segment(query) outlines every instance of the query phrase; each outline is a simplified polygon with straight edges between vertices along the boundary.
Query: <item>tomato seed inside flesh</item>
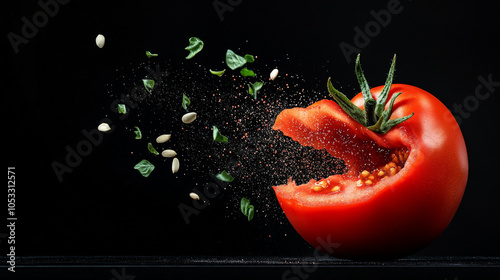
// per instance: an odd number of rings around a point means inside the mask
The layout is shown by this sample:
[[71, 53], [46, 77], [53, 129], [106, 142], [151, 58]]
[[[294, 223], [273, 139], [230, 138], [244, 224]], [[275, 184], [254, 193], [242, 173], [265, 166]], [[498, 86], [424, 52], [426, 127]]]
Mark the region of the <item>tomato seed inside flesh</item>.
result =
[[[358, 175], [358, 179], [355, 186], [359, 187], [372, 186], [384, 179], [395, 175], [403, 168], [409, 155], [409, 150], [404, 149], [393, 151], [390, 155], [390, 161], [384, 165], [380, 167], [373, 169], [372, 171], [364, 170]], [[320, 181], [316, 182], [312, 189], [315, 192], [329, 191], [329, 193], [336, 193], [341, 191], [340, 185], [330, 185], [325, 179]]]
[[398, 150], [391, 153], [391, 161], [381, 167], [371, 171], [366, 170], [362, 171], [359, 175], [359, 179], [356, 183], [357, 187], [367, 186], [371, 186], [384, 179], [388, 177], [393, 176], [399, 172], [404, 166], [409, 154], [408, 150]]

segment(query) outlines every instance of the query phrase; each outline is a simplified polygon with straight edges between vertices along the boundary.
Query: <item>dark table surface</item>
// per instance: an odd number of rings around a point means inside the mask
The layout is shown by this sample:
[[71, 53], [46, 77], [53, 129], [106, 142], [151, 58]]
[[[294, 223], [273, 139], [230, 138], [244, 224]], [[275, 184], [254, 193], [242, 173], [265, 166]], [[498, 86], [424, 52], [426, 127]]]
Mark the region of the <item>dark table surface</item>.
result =
[[[500, 257], [432, 257], [409, 258], [387, 261], [354, 261], [323, 257], [316, 258], [310, 257], [250, 257], [246, 256], [236, 257], [213, 256], [209, 257], [149, 256], [43, 256], [29, 257], [25, 256], [18, 258], [17, 266], [18, 272], [14, 274], [6, 272], [3, 265], [0, 274], [15, 278], [6, 279], [128, 279], [153, 279], [175, 277], [179, 279], [235, 279], [443, 279], [497, 279], [500, 275]], [[2, 257], [2, 264], [7, 260]]]

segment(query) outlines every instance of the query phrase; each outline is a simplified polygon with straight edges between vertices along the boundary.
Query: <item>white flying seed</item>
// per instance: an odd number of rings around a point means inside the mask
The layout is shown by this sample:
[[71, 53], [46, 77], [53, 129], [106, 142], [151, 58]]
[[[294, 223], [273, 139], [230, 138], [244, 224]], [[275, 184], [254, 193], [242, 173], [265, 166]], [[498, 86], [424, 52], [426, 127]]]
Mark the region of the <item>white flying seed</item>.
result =
[[190, 112], [192, 113], [188, 113], [184, 115], [183, 114], [182, 121], [183, 123], [188, 124], [192, 123], [196, 118], [197, 116], [198, 115], [194, 112]]
[[176, 156], [177, 154], [174, 150], [168, 149], [163, 151], [162, 151], [161, 155], [164, 157], [171, 158]]
[[161, 135], [156, 138], [156, 142], [159, 143], [164, 143], [171, 139], [171, 134], [164, 134], [162, 135]]
[[270, 78], [271, 80], [275, 80], [278, 75], [279, 71], [278, 69], [274, 69], [270, 74]]
[[105, 38], [102, 34], [98, 34], [98, 35], [95, 40], [96, 41], [96, 45], [100, 48], [103, 48], [105, 43]]
[[174, 174], [178, 172], [180, 166], [179, 161], [177, 158], [174, 158], [172, 162], [172, 173]]
[[106, 123], [102, 123], [98, 126], [98, 130], [102, 132], [106, 132], [111, 130], [110, 126], [108, 126], [110, 125]]
[[199, 195], [193, 192], [189, 194], [190, 197], [195, 200], [200, 200], [200, 199]]

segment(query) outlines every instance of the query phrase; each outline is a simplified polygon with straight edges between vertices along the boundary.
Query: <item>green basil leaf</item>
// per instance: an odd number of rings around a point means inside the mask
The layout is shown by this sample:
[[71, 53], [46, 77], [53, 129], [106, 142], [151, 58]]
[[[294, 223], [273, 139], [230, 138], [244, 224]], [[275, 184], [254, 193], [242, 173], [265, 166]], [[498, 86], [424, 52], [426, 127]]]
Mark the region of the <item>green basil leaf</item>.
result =
[[127, 114], [127, 110], [125, 104], [118, 104], [117, 107], [118, 113], [125, 114]]
[[254, 215], [254, 206], [252, 205], [251, 204], [248, 208], [247, 213], [248, 221], [251, 221], [253, 219]]
[[241, 200], [240, 206], [241, 210], [242, 213], [246, 216], [247, 216], [249, 205], [250, 207], [250, 204], [249, 200], [243, 197]]
[[255, 211], [255, 209], [253, 205], [250, 205], [250, 201], [247, 199], [243, 197], [241, 200], [240, 205], [241, 212], [248, 218], [248, 221], [250, 221], [253, 219]]
[[159, 153], [153, 146], [149, 141], [148, 146], [149, 153], [150, 151], [152, 154], [159, 155]]
[[246, 67], [240, 70], [240, 74], [245, 77], [254, 77], [256, 76], [254, 72], [255, 71], [250, 70]]
[[186, 110], [187, 110], [187, 105], [188, 107], [191, 103], [189, 98], [184, 94], [183, 93], [182, 103], [182, 107]]
[[247, 53], [244, 57], [247, 62], [252, 63], [256, 60], [255, 59], [253, 55], [248, 54]]
[[154, 80], [148, 79], [144, 79], [142, 80], [145, 88], [150, 94], [151, 92], [151, 91], [154, 87], [155, 83]]
[[245, 65], [247, 61], [245, 58], [234, 53], [232, 50], [228, 49], [226, 53], [226, 63], [230, 69], [234, 70]]
[[216, 126], [213, 126], [213, 140], [217, 142], [224, 143], [228, 143], [228, 138], [222, 135], [219, 130]]
[[189, 51], [189, 53], [186, 59], [190, 59], [195, 56], [195, 55], [201, 51], [204, 45], [203, 41], [196, 37], [193, 37], [189, 38], [189, 44], [185, 49]]
[[251, 84], [253, 83], [248, 84], [249, 90], [249, 94], [253, 96], [255, 100], [256, 98], [257, 100], [257, 92], [262, 88], [263, 84], [262, 82], [254, 82], [256, 83]]
[[134, 126], [135, 130], [134, 132], [136, 136], [135, 139], [142, 139], [142, 133], [140, 129], [138, 128], [140, 127]]
[[221, 181], [227, 182], [231, 182], [235, 179], [233, 177], [226, 172], [226, 170], [223, 170], [222, 172], [214, 176]]
[[134, 169], [138, 170], [140, 172], [142, 176], [147, 177], [149, 176], [154, 169], [155, 167], [152, 163], [144, 159], [144, 160], [141, 161], [134, 166]]
[[157, 57], [158, 55], [159, 54], [154, 54], [149, 51], [146, 51], [146, 56], [149, 58], [153, 57]]
[[216, 75], [220, 77], [225, 73], [226, 69], [220, 71], [212, 70], [211, 69], [209, 70], [211, 74]]

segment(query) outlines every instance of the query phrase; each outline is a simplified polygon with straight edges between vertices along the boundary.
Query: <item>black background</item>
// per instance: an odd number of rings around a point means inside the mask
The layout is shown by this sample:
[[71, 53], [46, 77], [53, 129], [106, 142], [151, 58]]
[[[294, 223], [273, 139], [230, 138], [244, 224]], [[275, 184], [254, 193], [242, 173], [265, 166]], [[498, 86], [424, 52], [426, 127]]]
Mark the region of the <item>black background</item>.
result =
[[[63, 182], [59, 182], [51, 167], [53, 161], [64, 161], [66, 145], [74, 147], [82, 138], [81, 129], [92, 130], [106, 116], [111, 118], [109, 84], [120, 80], [123, 69], [135, 68], [146, 61], [144, 50], [160, 53], [159, 61], [185, 62], [187, 41], [192, 35], [201, 38], [206, 46], [192, 61], [208, 67], [221, 64], [225, 50], [231, 48], [258, 55], [258, 60], [271, 66], [276, 58], [287, 65], [286, 73], [300, 73], [311, 90], [325, 91], [324, 82], [331, 75], [350, 97], [358, 92], [352, 64], [347, 62], [339, 47], [342, 41], [354, 46], [355, 26], [362, 28], [373, 19], [369, 11], [386, 9], [388, 1], [257, 1], [243, 0], [220, 18], [211, 1], [75, 1], [59, 6], [59, 11], [15, 54], [7, 36], [10, 31], [20, 35], [24, 16], [29, 19], [42, 8], [34, 1], [10, 1], [1, 3], [3, 133], [5, 166], [15, 166], [17, 179], [16, 202], [18, 220], [16, 234], [18, 255], [174, 255], [311, 256], [314, 250], [297, 235], [282, 214], [257, 218], [249, 223], [240, 215], [229, 220], [224, 213], [232, 198], [222, 194], [187, 226], [176, 208], [180, 202], [191, 203], [187, 195], [192, 187], [181, 188], [188, 182], [207, 183], [207, 178], [188, 179], [171, 176], [144, 178], [132, 169], [135, 159], [128, 162], [120, 151], [130, 149], [120, 140], [131, 135], [123, 132], [124, 122], [116, 122], [116, 132], [105, 136], [104, 141], [71, 173], [65, 174]], [[450, 109], [473, 96], [480, 76], [500, 81], [498, 46], [499, 25], [498, 8], [489, 1], [482, 3], [467, 1], [401, 1], [402, 13], [393, 16], [388, 26], [381, 29], [362, 50], [364, 72], [373, 85], [383, 83], [393, 53], [399, 55], [395, 82], [415, 85], [432, 93]], [[417, 254], [423, 256], [500, 256], [500, 245], [498, 163], [496, 132], [498, 89], [479, 104], [461, 124], [469, 155], [470, 171], [468, 185], [461, 205], [453, 221], [439, 239]], [[100, 33], [106, 35], [106, 45], [102, 50], [95, 46], [95, 36]], [[256, 186], [268, 191], [273, 182]], [[2, 253], [7, 251], [4, 238], [1, 243]], [[270, 207], [279, 207], [276, 200], [271, 200]], [[160, 179], [172, 183], [158, 186]]]

